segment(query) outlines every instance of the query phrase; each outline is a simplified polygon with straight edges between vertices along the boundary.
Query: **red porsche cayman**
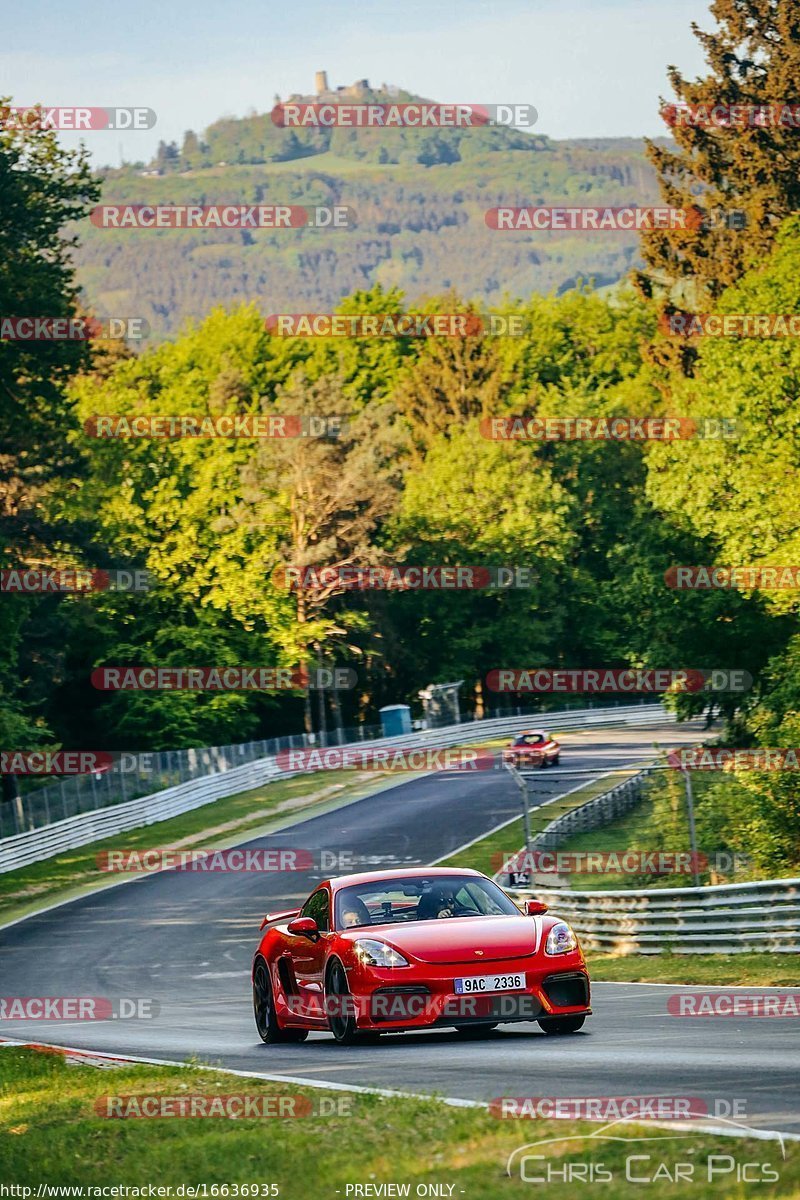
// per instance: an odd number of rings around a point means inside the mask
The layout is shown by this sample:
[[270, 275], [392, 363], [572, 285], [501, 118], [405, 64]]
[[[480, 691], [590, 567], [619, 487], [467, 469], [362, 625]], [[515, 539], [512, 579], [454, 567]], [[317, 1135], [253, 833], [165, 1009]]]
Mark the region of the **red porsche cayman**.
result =
[[262, 1040], [268, 1043], [304, 1041], [309, 1031], [330, 1031], [340, 1044], [369, 1039], [383, 1032], [451, 1026], [465, 1034], [481, 1035], [502, 1022], [536, 1021], [547, 1034], [570, 1034], [581, 1028], [590, 1009], [590, 988], [586, 965], [575, 934], [567, 924], [547, 913], [546, 905], [529, 899], [523, 913], [497, 884], [477, 871], [440, 868], [416, 868], [348, 875], [319, 883], [301, 908], [266, 916], [262, 925], [263, 935], [253, 960], [252, 978], [255, 1021]]
[[519, 734], [503, 752], [503, 761], [510, 763], [517, 768], [534, 767], [544, 768], [559, 765], [560, 743], [551, 737], [549, 733], [543, 730], [528, 730]]

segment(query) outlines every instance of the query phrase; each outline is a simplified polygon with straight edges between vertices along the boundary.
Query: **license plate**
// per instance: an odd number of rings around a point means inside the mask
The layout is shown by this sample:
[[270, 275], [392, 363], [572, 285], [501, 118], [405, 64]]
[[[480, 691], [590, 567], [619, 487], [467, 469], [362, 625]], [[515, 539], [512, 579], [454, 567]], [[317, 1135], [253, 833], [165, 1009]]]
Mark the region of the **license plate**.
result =
[[488, 974], [457, 978], [453, 981], [455, 994], [470, 994], [517, 990], [523, 990], [526, 986], [524, 973], [515, 973], [511, 974]]

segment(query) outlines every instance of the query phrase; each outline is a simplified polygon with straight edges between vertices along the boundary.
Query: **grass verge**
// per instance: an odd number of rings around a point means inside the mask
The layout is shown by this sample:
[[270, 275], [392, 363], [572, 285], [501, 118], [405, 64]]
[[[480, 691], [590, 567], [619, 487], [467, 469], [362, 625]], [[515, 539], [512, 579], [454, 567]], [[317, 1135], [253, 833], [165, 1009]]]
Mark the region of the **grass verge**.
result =
[[121, 847], [142, 851], [159, 847], [184, 848], [198, 845], [221, 848], [273, 831], [296, 820], [325, 811], [351, 799], [357, 799], [398, 782], [372, 772], [332, 770], [300, 775], [221, 799], [156, 824], [139, 828], [71, 850], [52, 858], [0, 875], [0, 924], [28, 915], [52, 903], [78, 895], [85, 891], [119, 882], [120, 875], [99, 870], [97, 864], [98, 853]]
[[[224, 848], [273, 832], [294, 822], [413, 779], [417, 773], [346, 770], [339, 769], [298, 775], [224, 798], [164, 821], [97, 841], [20, 869], [0, 874], [0, 925], [31, 914], [52, 903], [70, 899], [90, 890], [120, 882], [120, 875], [99, 870], [96, 857], [104, 851], [120, 848], [141, 851], [157, 848], [187, 848], [200, 845], [210, 848]], [[470, 743], [475, 749], [496, 748], [503, 740]]]
[[674, 954], [613, 956], [586, 954], [592, 981], [625, 982], [680, 983], [706, 985], [798, 986], [797, 957], [791, 954], [744, 952], [736, 955], [678, 955]]
[[[500, 870], [503, 859], [514, 853], [524, 845], [524, 819], [520, 817], [455, 854], [440, 861], [437, 865], [459, 867], [472, 867], [492, 876]], [[630, 771], [600, 779], [593, 780], [568, 795], [557, 798], [530, 811], [530, 826], [532, 835], [542, 832], [551, 821], [610, 789], [630, 776]], [[543, 773], [543, 782], [547, 781], [549, 774]]]
[[[425, 1195], [419, 1186], [436, 1184], [441, 1190], [427, 1194], [483, 1200], [530, 1197], [532, 1179], [521, 1178], [518, 1155], [511, 1176], [505, 1174], [508, 1154], [527, 1143], [558, 1138], [528, 1151], [546, 1156], [543, 1162], [527, 1160], [526, 1175], [554, 1172], [546, 1193], [553, 1200], [575, 1196], [575, 1183], [563, 1180], [568, 1164], [582, 1164], [585, 1173], [600, 1164], [613, 1179], [602, 1188], [603, 1196], [616, 1200], [642, 1195], [641, 1183], [626, 1182], [626, 1160], [633, 1155], [651, 1156], [635, 1163], [639, 1177], [661, 1170], [659, 1194], [699, 1198], [745, 1196], [744, 1185], [735, 1185], [737, 1163], [768, 1164], [778, 1179], [758, 1184], [761, 1197], [795, 1197], [800, 1186], [800, 1144], [786, 1143], [784, 1159], [778, 1142], [726, 1138], [722, 1135], [625, 1125], [626, 1142], [586, 1138], [603, 1127], [588, 1122], [501, 1120], [482, 1109], [458, 1108], [430, 1100], [382, 1097], [326, 1091], [193, 1069], [133, 1066], [109, 1071], [67, 1064], [61, 1056], [8, 1046], [0, 1051], [0, 1139], [3, 1183], [36, 1188], [39, 1184], [138, 1187], [147, 1196], [147, 1185], [200, 1187], [199, 1196], [236, 1196], [232, 1185], [267, 1185], [248, 1195], [278, 1194], [283, 1200], [324, 1200], [357, 1195], [351, 1185], [374, 1185], [359, 1195], [404, 1194], [377, 1190], [381, 1183], [408, 1185], [408, 1196]], [[108, 1096], [221, 1097], [235, 1093], [258, 1097], [301, 1096], [315, 1111], [302, 1119], [284, 1117], [112, 1119], [97, 1114], [96, 1103], [105, 1111]], [[663, 1170], [680, 1162], [694, 1164], [693, 1181], [670, 1187]], [[711, 1182], [707, 1178], [709, 1160], [718, 1170]], [[519, 1080], [511, 1081], [509, 1091], [520, 1095]]]
[[[619, 956], [587, 954], [592, 980], [608, 982], [679, 983], [706, 985], [797, 986], [797, 962], [794, 956], [747, 952], [735, 955], [633, 955]], [[440, 866], [473, 867], [491, 875], [498, 871], [501, 861], [521, 845], [524, 839], [523, 822], [520, 818], [443, 861]], [[559, 847], [561, 851], [597, 851], [622, 846], [636, 848], [643, 812], [650, 809], [646, 799], [641, 806], [601, 829], [576, 835]], [[596, 780], [568, 796], [531, 813], [532, 832], [536, 833], [557, 816], [615, 785], [619, 778]], [[631, 886], [629, 877], [603, 876], [599, 885], [597, 875], [571, 876], [571, 888], [589, 888]], [[671, 886], [681, 886], [673, 877]]]
[[[611, 851], [621, 854], [639, 851], [688, 852], [690, 842], [683, 781], [662, 777], [652, 782], [642, 802], [629, 812], [598, 829], [575, 834], [559, 845], [559, 852], [581, 854]], [[759, 876], [748, 867], [746, 857], [736, 855], [714, 838], [715, 830], [705, 827], [705, 840], [698, 838], [701, 861], [700, 879], [702, 884], [745, 882]], [[569, 877], [572, 890], [637, 889], [693, 886], [695, 878], [690, 874], [616, 873], [605, 871], [601, 874], [575, 872]], [[715, 779], [702, 776], [693, 780], [696, 808], [700, 806], [706, 790]]]

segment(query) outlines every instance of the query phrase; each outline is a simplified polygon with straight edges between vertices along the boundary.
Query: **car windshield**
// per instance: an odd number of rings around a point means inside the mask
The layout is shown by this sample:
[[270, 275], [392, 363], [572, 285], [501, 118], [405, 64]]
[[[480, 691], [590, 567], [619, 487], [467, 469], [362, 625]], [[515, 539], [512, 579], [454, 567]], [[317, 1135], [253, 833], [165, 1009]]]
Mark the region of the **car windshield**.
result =
[[460, 875], [427, 877], [420, 875], [404, 878], [370, 881], [342, 888], [336, 893], [335, 908], [336, 929], [344, 929], [391, 923], [402, 923], [465, 916], [521, 915], [520, 911], [498, 886], [488, 879]]
[[514, 744], [518, 746], [541, 745], [545, 740], [545, 735], [538, 733], [519, 735]]

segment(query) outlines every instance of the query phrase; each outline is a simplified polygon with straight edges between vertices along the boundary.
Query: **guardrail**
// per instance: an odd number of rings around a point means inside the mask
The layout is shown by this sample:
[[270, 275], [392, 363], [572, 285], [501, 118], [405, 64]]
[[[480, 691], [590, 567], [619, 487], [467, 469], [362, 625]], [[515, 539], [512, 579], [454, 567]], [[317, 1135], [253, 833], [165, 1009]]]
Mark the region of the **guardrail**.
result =
[[[362, 725], [349, 728], [335, 728], [327, 733], [295, 734], [234, 744], [177, 750], [119, 754], [108, 768], [101, 771], [69, 775], [48, 783], [43, 777], [23, 776], [18, 779], [21, 794], [8, 804], [0, 803], [0, 840], [74, 816], [144, 797], [177, 785], [259, 761], [287, 750], [324, 748], [379, 740], [385, 737], [381, 725]], [[537, 719], [529, 712], [510, 708], [490, 715], [485, 719], [507, 721], [517, 717], [531, 721]], [[599, 707], [619, 707], [618, 703], [604, 698]], [[592, 709], [595, 701], [581, 702], [580, 709]], [[551, 716], [562, 710], [551, 710]]]
[[[264, 783], [306, 772], [281, 770], [274, 757], [268, 757], [203, 778], [179, 784], [140, 798], [74, 816], [0, 840], [0, 874], [104, 838], [161, 821], [220, 799], [259, 787]], [[399, 737], [376, 739], [369, 746], [401, 749], [446, 747], [471, 742], [482, 742], [521, 730], [534, 723], [542, 728], [564, 730], [626, 724], [672, 723], [676, 717], [659, 704], [640, 704], [615, 708], [566, 710], [542, 715], [476, 721]], [[349, 743], [350, 748], [367, 749], [365, 743]]]
[[598, 828], [623, 815], [641, 801], [644, 793], [644, 784], [650, 773], [647, 768], [605, 792], [554, 819], [548, 826], [532, 839], [532, 848], [554, 849], [572, 835]]
[[800, 953], [800, 879], [794, 878], [745, 883], [682, 888], [575, 892], [566, 890], [516, 889], [513, 896], [523, 898], [535, 895], [573, 926], [585, 949], [612, 954], [678, 954], [717, 953], [732, 954], [753, 951], [780, 953]]
[[[534, 875], [532, 885], [519, 886], [518, 875], [501, 872], [495, 877], [518, 900], [536, 896], [572, 925], [586, 950], [617, 955], [738, 953], [759, 950], [781, 953], [800, 953], [800, 878], [698, 887], [576, 891], [552, 887], [552, 874], [547, 879], [551, 886], [540, 886], [541, 876]], [[652, 770], [648, 769], [555, 819], [531, 841], [531, 850], [555, 849], [573, 834], [597, 828], [628, 812], [642, 797], [643, 786]]]

